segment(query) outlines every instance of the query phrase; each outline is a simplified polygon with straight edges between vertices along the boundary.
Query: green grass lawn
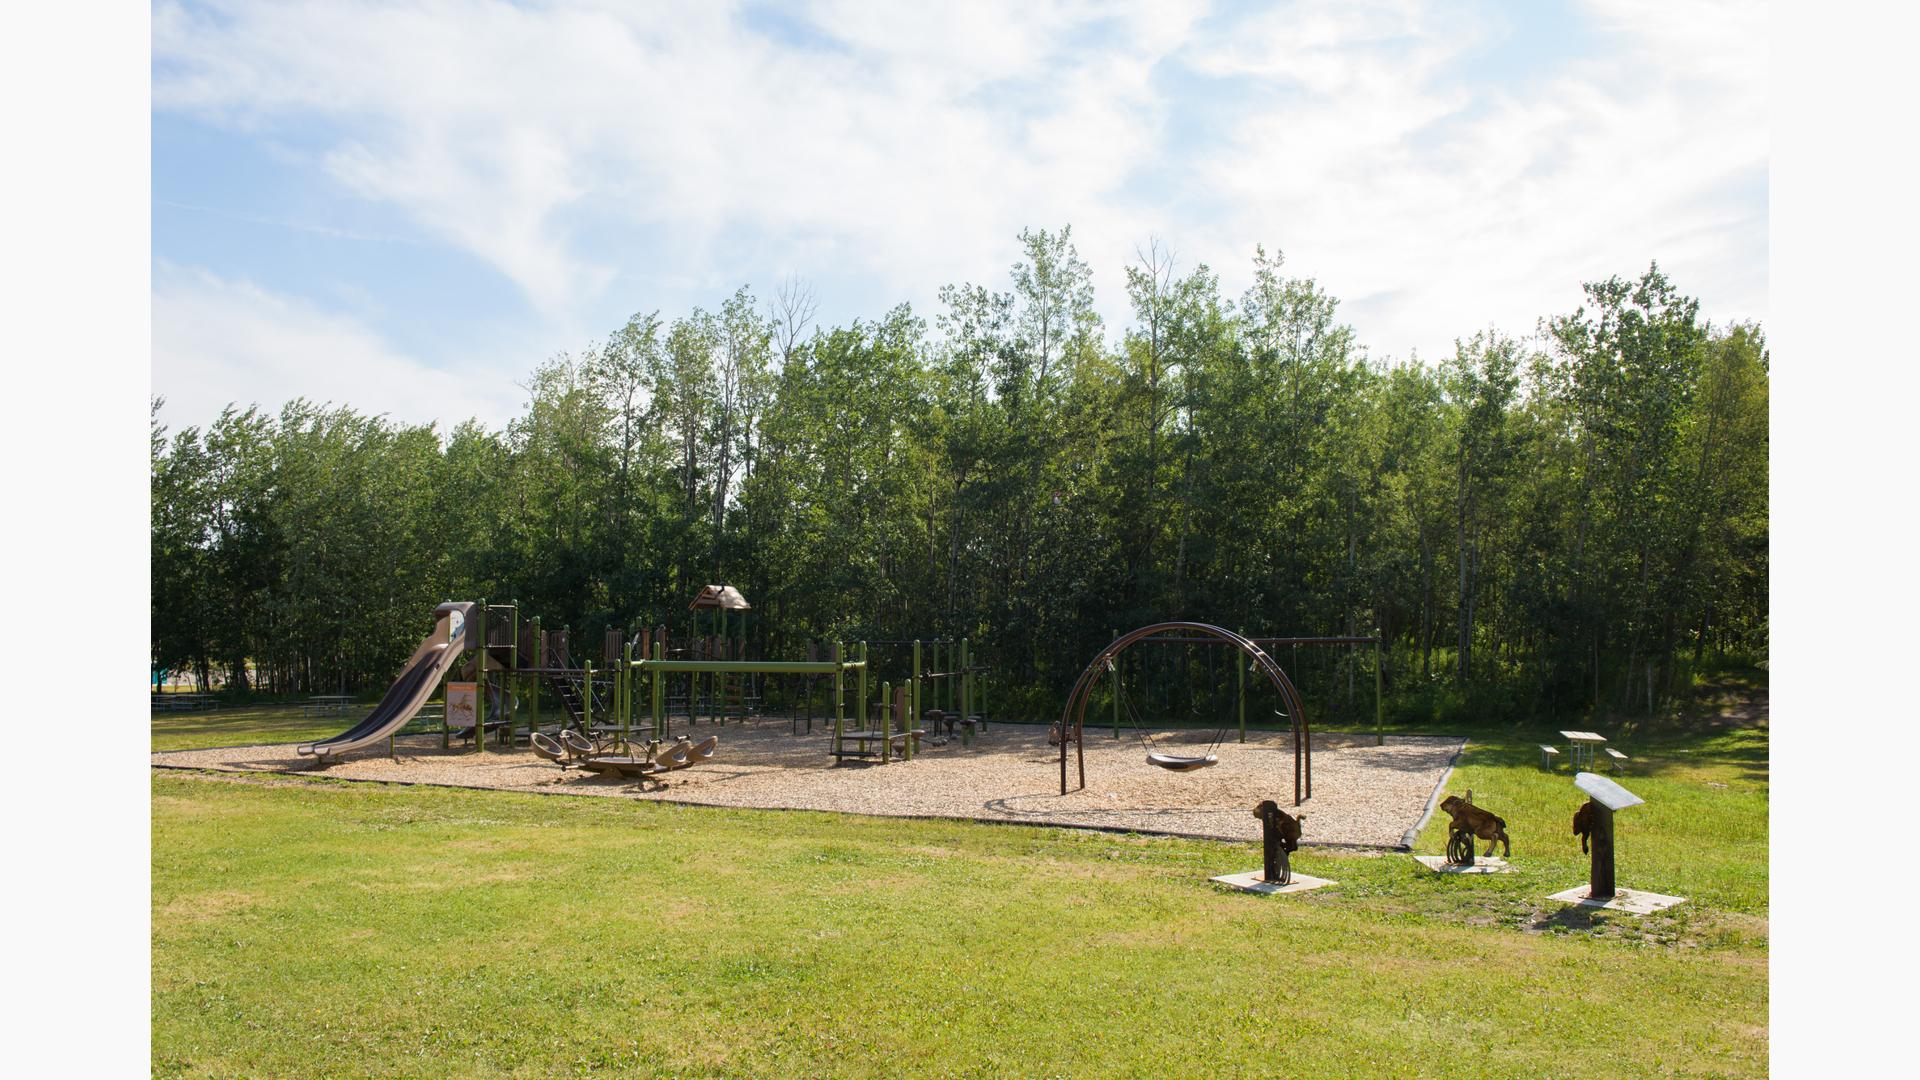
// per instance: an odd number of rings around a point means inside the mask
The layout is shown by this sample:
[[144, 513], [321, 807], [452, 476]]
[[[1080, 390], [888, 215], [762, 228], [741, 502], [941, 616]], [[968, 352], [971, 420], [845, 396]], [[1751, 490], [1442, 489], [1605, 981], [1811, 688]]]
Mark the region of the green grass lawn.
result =
[[153, 751], [196, 749], [262, 743], [311, 742], [341, 733], [366, 716], [372, 705], [356, 703], [337, 713], [310, 715], [299, 704], [261, 704], [194, 712], [152, 712], [150, 746]]
[[[1766, 734], [1763, 725], [1639, 732], [1621, 739], [1637, 762], [1622, 782], [1649, 800], [1619, 816], [1620, 883], [1692, 898], [1652, 918], [1573, 915], [1543, 897], [1586, 878], [1569, 819], [1579, 800], [1567, 775], [1539, 771], [1535, 731], [1477, 732], [1450, 786], [1508, 818], [1518, 874], [1446, 879], [1421, 873], [1406, 856], [1303, 851], [1295, 868], [1341, 884], [1277, 899], [1223, 892], [1207, 876], [1259, 866], [1256, 847], [1042, 829], [272, 778], [156, 773], [153, 782], [153, 1065], [163, 1075], [541, 1075], [591, 1071], [686, 1075], [1544, 1075], [1763, 1074], [1767, 1066]], [[1443, 826], [1422, 833], [1421, 851], [1441, 850]], [[192, 745], [254, 741], [259, 732]]]

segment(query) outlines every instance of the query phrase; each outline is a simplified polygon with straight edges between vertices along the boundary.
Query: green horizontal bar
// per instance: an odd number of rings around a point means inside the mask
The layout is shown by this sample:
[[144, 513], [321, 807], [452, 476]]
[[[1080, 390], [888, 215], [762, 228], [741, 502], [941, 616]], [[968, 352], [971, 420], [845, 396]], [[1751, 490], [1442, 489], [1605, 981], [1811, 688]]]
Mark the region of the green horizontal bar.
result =
[[865, 667], [865, 661], [849, 661], [838, 664], [831, 661], [705, 661], [640, 659], [633, 661], [633, 668], [668, 672], [794, 674], [832, 674], [837, 670], [851, 670]]

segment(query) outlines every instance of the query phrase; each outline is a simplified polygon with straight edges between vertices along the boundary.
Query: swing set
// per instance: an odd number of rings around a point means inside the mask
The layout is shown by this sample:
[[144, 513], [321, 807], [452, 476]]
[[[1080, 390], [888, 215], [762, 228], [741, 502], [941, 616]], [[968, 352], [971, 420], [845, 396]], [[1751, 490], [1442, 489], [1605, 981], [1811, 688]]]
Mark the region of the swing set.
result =
[[1115, 658], [1109, 657], [1106, 662], [1106, 670], [1112, 676], [1111, 683], [1116, 711], [1115, 737], [1118, 737], [1119, 710], [1124, 707], [1128, 725], [1148, 750], [1146, 757], [1149, 764], [1168, 771], [1188, 772], [1218, 764], [1216, 751], [1228, 730], [1227, 726], [1221, 725], [1200, 754], [1178, 754], [1162, 750], [1127, 692]]
[[[1228, 729], [1223, 724], [1200, 754], [1169, 753], [1157, 744], [1124, 688], [1116, 658], [1133, 645], [1181, 642], [1233, 646], [1248, 662], [1239, 668], [1240, 705], [1239, 720], [1242, 742], [1245, 728], [1244, 677], [1248, 670], [1265, 676], [1278, 694], [1282, 708], [1278, 715], [1291, 720], [1294, 757], [1295, 806], [1311, 796], [1311, 732], [1300, 695], [1290, 679], [1256, 641], [1212, 624], [1183, 621], [1155, 623], [1121, 635], [1100, 651], [1083, 670], [1068, 697], [1058, 728], [1060, 735], [1060, 793], [1069, 793], [1069, 743], [1073, 746], [1078, 769], [1078, 789], [1085, 789], [1084, 721], [1088, 703], [1103, 673], [1111, 678], [1116, 735], [1122, 709], [1147, 750], [1146, 761], [1151, 765], [1172, 772], [1190, 772], [1218, 764], [1217, 751]], [[1170, 637], [1174, 634], [1193, 635], [1188, 637]]]

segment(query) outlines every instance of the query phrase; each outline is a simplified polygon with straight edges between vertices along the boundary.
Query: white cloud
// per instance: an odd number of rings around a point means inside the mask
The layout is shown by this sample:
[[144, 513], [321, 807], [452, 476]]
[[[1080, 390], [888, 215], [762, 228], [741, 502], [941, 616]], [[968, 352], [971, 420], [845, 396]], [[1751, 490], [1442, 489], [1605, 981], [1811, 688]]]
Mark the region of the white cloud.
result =
[[270, 412], [295, 397], [350, 406], [363, 413], [386, 413], [399, 422], [439, 421], [442, 433], [469, 416], [497, 429], [518, 411], [523, 394], [507, 380], [479, 380], [431, 367], [397, 349], [353, 319], [319, 310], [302, 300], [280, 296], [247, 282], [225, 280], [208, 274], [163, 267], [156, 272], [152, 308], [152, 391], [167, 398], [162, 417], [171, 426], [204, 425], [229, 404], [258, 404]]
[[1296, 272], [1312, 274], [1349, 302], [1346, 312], [1378, 352], [1443, 351], [1451, 339], [1490, 325], [1527, 333], [1538, 317], [1567, 311], [1580, 302], [1579, 283], [1614, 274], [1634, 275], [1656, 258], [1683, 289], [1702, 295], [1710, 315], [1760, 318], [1766, 309], [1764, 205], [1729, 196], [1742, 182], [1763, 175], [1767, 161], [1764, 40], [1755, 13], [1728, 9], [1703, 19], [1665, 5], [1608, 5], [1594, 14], [1615, 35], [1595, 59], [1572, 62], [1527, 87], [1467, 87], [1457, 75], [1483, 41], [1472, 26], [1424, 18], [1425, 4], [1409, 3], [1390, 20], [1397, 47], [1382, 51], [1379, 10], [1305, 18], [1285, 12], [1203, 56], [1216, 72], [1264, 75], [1296, 85], [1302, 92], [1249, 115], [1233, 146], [1202, 164], [1201, 178], [1234, 208], [1205, 239], [1205, 256], [1241, 258], [1251, 236], [1283, 246]]
[[567, 233], [566, 214], [574, 209], [668, 229], [677, 248], [667, 258], [697, 258], [720, 230], [745, 224], [785, 246], [828, 235], [882, 276], [907, 276], [930, 292], [949, 268], [964, 276], [1005, 268], [1018, 226], [1073, 220], [1087, 236], [1133, 221], [1107, 194], [1150, 155], [1154, 101], [1144, 82], [1154, 63], [1183, 38], [1180, 6], [1150, 3], [1111, 24], [1114, 45], [1085, 55], [1074, 48], [1073, 29], [1106, 14], [1039, 3], [957, 6], [944, 15], [908, 16], [901, 5], [830, 3], [811, 11], [811, 21], [839, 36], [843, 49], [781, 48], [722, 6], [656, 11], [627, 6], [527, 10], [481, 0], [426, 4], [226, 4], [216, 17], [164, 3], [155, 11], [155, 105], [246, 128], [324, 120], [351, 133], [324, 156], [326, 171], [359, 196], [393, 204], [510, 277], [550, 316], [595, 295], [608, 278]]
[[[1491, 21], [1417, 1], [1267, 8], [1221, 22], [1193, 3], [1084, 4], [1021, 0], [934, 6], [831, 0], [792, 9], [802, 44], [783, 42], [755, 8], [581, 3], [527, 8], [488, 0], [219, 4], [216, 15], [162, 2], [154, 18], [154, 105], [242, 129], [338, 132], [316, 162], [347, 192], [394, 207], [516, 282], [552, 326], [578, 324], [624, 267], [643, 265], [716, 286], [836, 273], [884, 283], [892, 295], [924, 305], [944, 281], [1003, 282], [1019, 227], [1072, 223], [1111, 320], [1124, 318], [1121, 267], [1150, 233], [1172, 243], [1185, 266], [1207, 260], [1237, 289], [1256, 241], [1286, 251], [1292, 270], [1322, 279], [1377, 352], [1434, 351], [1490, 322], [1517, 331], [1578, 302], [1580, 280], [1637, 272], [1653, 257], [1718, 315], [1765, 315], [1765, 207], [1728, 194], [1765, 173], [1765, 38], [1744, 4], [1702, 11], [1637, 0], [1589, 4], [1606, 37], [1582, 59], [1508, 85], [1474, 77], [1475, 53], [1498, 32]], [[1159, 64], [1231, 81], [1202, 101], [1165, 98], [1154, 75]], [[1194, 147], [1177, 126], [1201, 114], [1226, 134]], [[751, 236], [756, 266], [725, 265], [719, 251], [738, 236]], [[609, 225], [646, 227], [656, 247], [625, 250]], [[1158, 189], [1132, 182], [1147, 173], [1174, 176]]]

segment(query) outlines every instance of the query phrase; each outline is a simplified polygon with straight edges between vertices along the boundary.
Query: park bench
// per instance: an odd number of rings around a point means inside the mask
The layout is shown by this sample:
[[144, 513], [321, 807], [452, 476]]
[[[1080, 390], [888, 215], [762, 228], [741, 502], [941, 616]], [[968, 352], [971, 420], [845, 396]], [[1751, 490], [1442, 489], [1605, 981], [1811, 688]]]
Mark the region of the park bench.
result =
[[1556, 760], [1560, 755], [1558, 748], [1552, 745], [1540, 744], [1542, 767], [1549, 770], [1554, 769]]
[[1631, 760], [1627, 755], [1611, 747], [1607, 747], [1603, 749], [1610, 759], [1610, 767], [1616, 771], [1620, 770], [1625, 762]]

